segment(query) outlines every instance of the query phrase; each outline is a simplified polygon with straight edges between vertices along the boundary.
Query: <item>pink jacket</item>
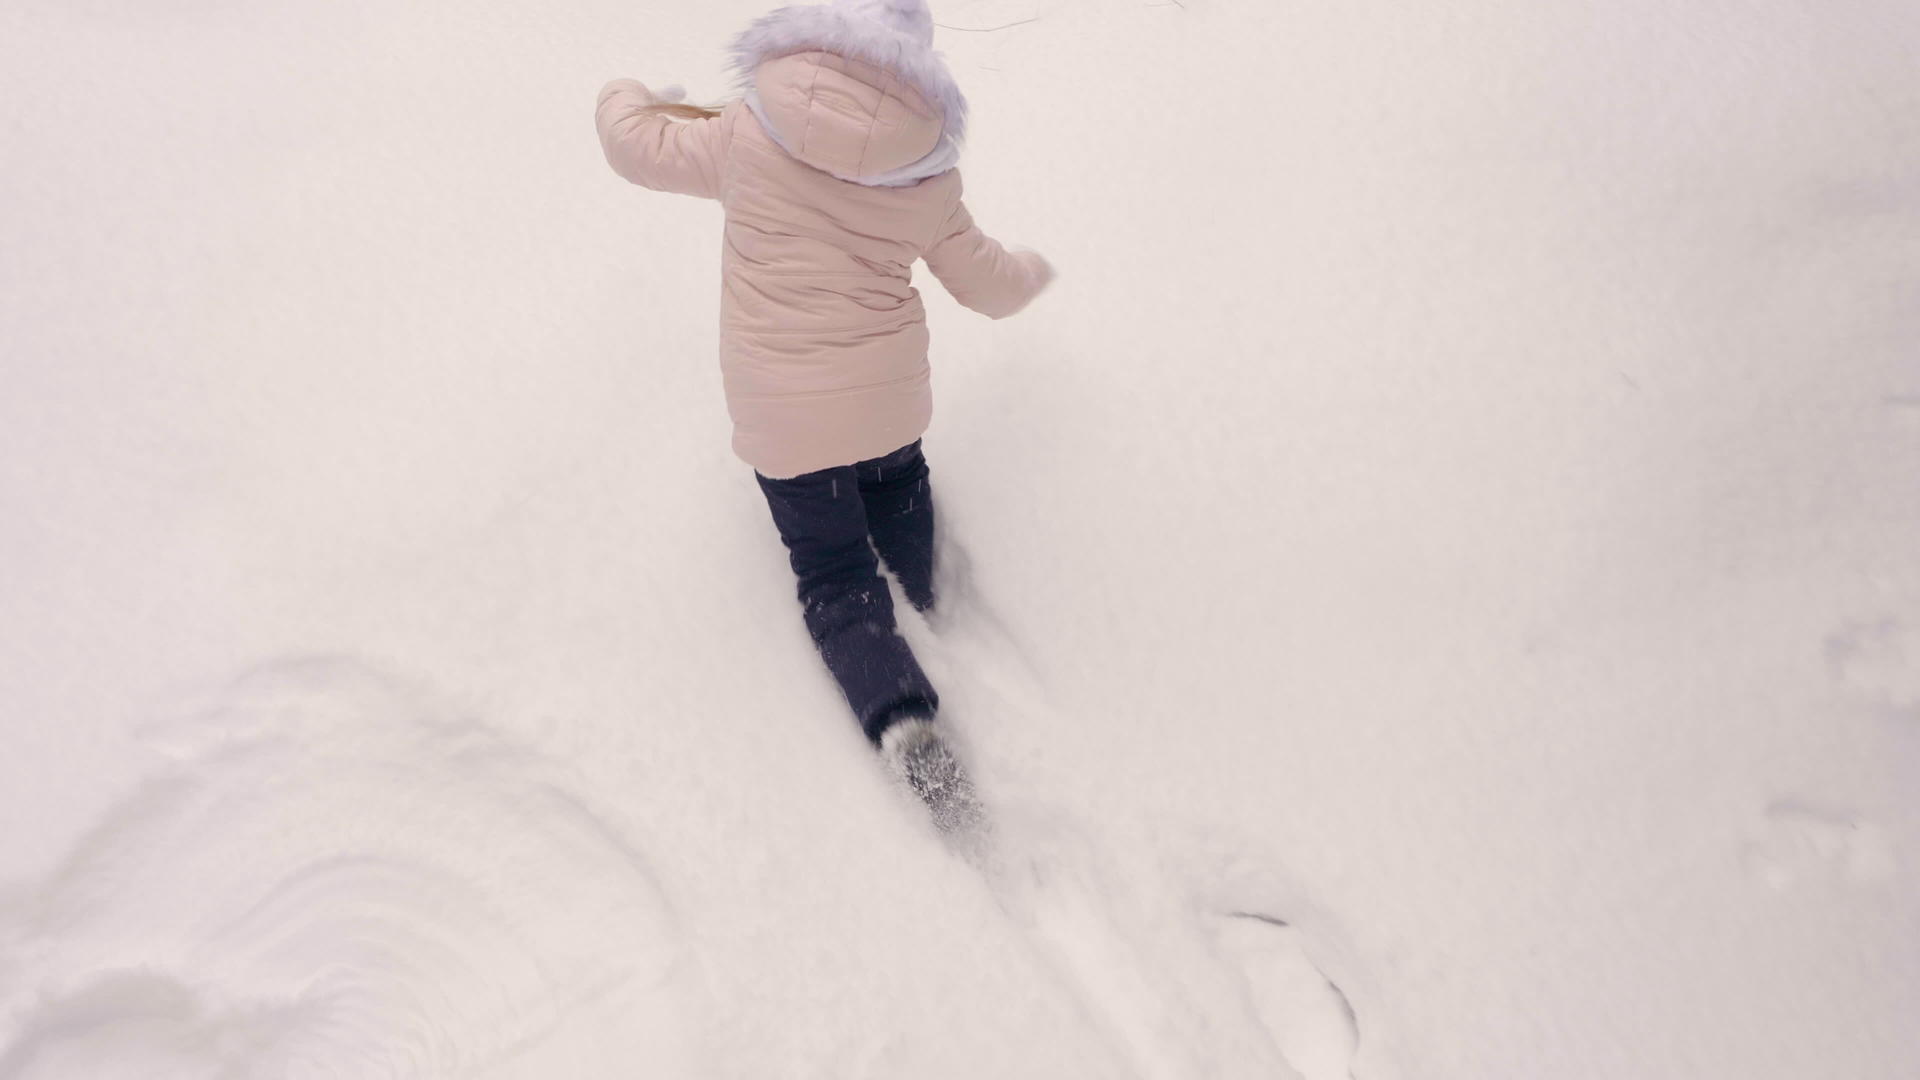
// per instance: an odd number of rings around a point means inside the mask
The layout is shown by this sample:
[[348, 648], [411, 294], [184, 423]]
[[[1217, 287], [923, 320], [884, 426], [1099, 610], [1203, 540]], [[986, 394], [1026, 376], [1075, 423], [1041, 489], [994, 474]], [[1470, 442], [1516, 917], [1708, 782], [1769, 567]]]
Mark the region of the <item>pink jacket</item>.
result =
[[736, 454], [766, 477], [783, 478], [879, 456], [921, 437], [932, 417], [925, 312], [911, 281], [913, 263], [921, 258], [960, 303], [997, 319], [1020, 311], [1053, 276], [1045, 261], [1032, 252], [1009, 252], [972, 223], [955, 169], [896, 187], [875, 178], [925, 160], [943, 139], [943, 117], [923, 95], [877, 66], [816, 49], [764, 60], [752, 70], [751, 103], [732, 103], [716, 118], [686, 122], [640, 111], [657, 98], [632, 79], [612, 81], [600, 92], [595, 118], [608, 163], [625, 179], [649, 188], [719, 199], [725, 211], [720, 359]]

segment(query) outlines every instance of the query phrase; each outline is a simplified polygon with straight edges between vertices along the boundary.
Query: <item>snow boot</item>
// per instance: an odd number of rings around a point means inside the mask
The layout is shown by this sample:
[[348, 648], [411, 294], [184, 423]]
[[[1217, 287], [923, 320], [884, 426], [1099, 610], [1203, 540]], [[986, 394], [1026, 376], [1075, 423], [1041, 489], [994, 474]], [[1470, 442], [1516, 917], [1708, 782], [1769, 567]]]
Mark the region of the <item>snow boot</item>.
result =
[[977, 833], [984, 824], [985, 816], [970, 779], [931, 718], [909, 717], [895, 721], [883, 731], [880, 742], [880, 754], [888, 769], [914, 792], [928, 808], [937, 830], [952, 837]]

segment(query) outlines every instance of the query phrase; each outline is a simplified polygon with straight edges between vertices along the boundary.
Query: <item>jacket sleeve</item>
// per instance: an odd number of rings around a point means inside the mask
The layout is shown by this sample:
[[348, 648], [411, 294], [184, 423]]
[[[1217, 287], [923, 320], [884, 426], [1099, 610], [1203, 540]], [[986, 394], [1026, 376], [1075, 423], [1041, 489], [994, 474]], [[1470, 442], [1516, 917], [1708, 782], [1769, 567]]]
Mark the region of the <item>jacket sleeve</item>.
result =
[[1043, 257], [1031, 251], [1010, 252], [976, 226], [964, 203], [957, 199], [924, 256], [929, 268], [960, 304], [996, 319], [1012, 315], [1027, 306], [1053, 279], [1053, 270]]
[[607, 161], [622, 178], [650, 189], [718, 199], [726, 146], [724, 118], [684, 121], [640, 111], [657, 100], [651, 92], [635, 80], [622, 79], [608, 83], [599, 93], [596, 110], [596, 125]]

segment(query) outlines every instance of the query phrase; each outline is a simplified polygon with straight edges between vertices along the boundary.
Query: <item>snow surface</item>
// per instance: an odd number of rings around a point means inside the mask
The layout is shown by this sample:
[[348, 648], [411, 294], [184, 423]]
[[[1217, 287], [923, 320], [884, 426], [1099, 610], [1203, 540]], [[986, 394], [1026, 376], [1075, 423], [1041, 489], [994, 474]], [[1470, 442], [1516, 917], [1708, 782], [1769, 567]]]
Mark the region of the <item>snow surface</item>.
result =
[[929, 287], [939, 416], [926, 442], [950, 549], [949, 627], [909, 624], [1002, 825], [988, 873], [952, 856], [872, 761], [803, 635], [779, 545], [746, 468], [730, 458], [714, 360], [718, 208], [629, 188], [606, 171], [590, 128], [592, 92], [617, 74], [723, 94], [723, 44], [761, 5], [13, 0], [0, 8], [0, 309], [7, 392], [0, 401], [0, 1077], [1233, 1077], [1488, 1078], [1912, 1078], [1920, 1065], [1920, 140], [1920, 8], [1903, 0], [1269, 4], [1248, 0], [945, 0], [939, 39], [975, 104], [968, 201], [991, 232], [1047, 252], [1062, 277], [1028, 314], [991, 324]]

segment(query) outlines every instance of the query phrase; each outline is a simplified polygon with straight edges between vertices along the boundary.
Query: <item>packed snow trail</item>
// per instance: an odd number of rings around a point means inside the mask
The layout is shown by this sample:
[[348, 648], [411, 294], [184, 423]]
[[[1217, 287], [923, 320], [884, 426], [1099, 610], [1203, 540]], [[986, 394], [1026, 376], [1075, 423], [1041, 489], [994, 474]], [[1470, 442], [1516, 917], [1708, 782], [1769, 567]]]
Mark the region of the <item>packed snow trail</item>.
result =
[[[1253, 1077], [1350, 1080], [1359, 1034], [1348, 998], [1308, 959], [1297, 932], [1284, 919], [1250, 907], [1275, 898], [1254, 886], [1232, 857], [1207, 866], [1163, 860], [1149, 844], [1127, 859], [1046, 793], [1003, 783], [991, 768], [986, 775], [987, 819], [978, 831], [940, 835], [946, 845], [983, 874], [1009, 918], [1028, 933], [1052, 973], [1075, 994], [1137, 1076], [1154, 1080]], [[1054, 710], [1044, 686], [974, 577], [971, 558], [949, 527], [941, 542], [943, 612], [935, 635], [918, 619], [906, 620], [904, 629], [943, 681], [947, 723], [964, 737], [970, 716], [990, 714], [995, 725], [1046, 724]], [[1385, 1080], [1395, 1073], [1379, 1056], [1359, 1080]], [[977, 760], [992, 761], [988, 747], [976, 744]], [[1225, 899], [1239, 889], [1244, 906]]]

